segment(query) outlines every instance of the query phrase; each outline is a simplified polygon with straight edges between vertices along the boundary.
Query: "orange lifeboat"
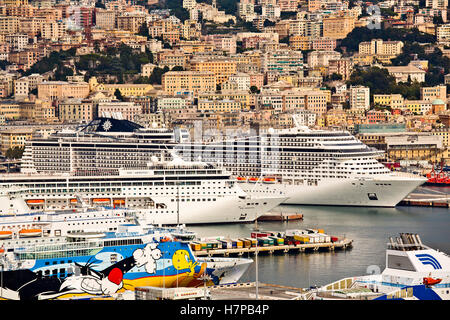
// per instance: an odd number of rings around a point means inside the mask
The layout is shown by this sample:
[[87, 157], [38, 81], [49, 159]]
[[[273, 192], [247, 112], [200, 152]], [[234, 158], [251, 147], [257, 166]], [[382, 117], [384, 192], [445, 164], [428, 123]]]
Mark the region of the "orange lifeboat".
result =
[[258, 178], [252, 177], [251, 177], [247, 180], [252, 183], [256, 183], [258, 180]]
[[69, 200], [71, 201], [69, 202], [73, 203], [77, 203], [77, 199], [74, 198]]
[[0, 231], [0, 239], [6, 239], [11, 238], [12, 234], [12, 231]]
[[21, 229], [19, 232], [19, 236], [22, 237], [33, 237], [41, 235], [42, 231], [41, 229]]
[[239, 182], [243, 182], [247, 181], [247, 178], [243, 177], [237, 177], [237, 181]]
[[113, 204], [118, 205], [125, 205], [125, 200], [123, 199], [115, 199], [114, 201], [113, 199]]
[[269, 177], [267, 177], [263, 179], [263, 182], [266, 183], [274, 183], [276, 182], [275, 178]]
[[95, 198], [91, 201], [94, 203], [103, 203], [108, 202], [109, 204], [110, 200], [109, 198]]
[[29, 204], [43, 204], [44, 202], [44, 200], [42, 199], [30, 199], [26, 200], [26, 203]]
[[429, 286], [437, 284], [441, 282], [443, 280], [441, 279], [437, 279], [430, 277], [427, 277], [423, 278], [423, 284]]

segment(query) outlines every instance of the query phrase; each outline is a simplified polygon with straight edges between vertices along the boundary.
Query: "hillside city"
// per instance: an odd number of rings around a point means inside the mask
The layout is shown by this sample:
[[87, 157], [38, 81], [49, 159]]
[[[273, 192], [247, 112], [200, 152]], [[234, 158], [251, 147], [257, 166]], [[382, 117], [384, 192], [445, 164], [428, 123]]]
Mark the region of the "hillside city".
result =
[[14, 164], [21, 157], [26, 142], [37, 136], [45, 136], [65, 128], [87, 123], [105, 115], [117, 115], [146, 127], [163, 128], [183, 127], [193, 131], [198, 128], [211, 136], [252, 129], [262, 130], [289, 128], [295, 125], [293, 115], [300, 125], [316, 129], [348, 130], [365, 144], [385, 151], [384, 161], [393, 163], [401, 161], [426, 165], [450, 164], [449, 151], [450, 26], [448, 0], [395, 0], [366, 2], [351, 0], [182, 0], [114, 1], [0, 0], [0, 147], [3, 161]]

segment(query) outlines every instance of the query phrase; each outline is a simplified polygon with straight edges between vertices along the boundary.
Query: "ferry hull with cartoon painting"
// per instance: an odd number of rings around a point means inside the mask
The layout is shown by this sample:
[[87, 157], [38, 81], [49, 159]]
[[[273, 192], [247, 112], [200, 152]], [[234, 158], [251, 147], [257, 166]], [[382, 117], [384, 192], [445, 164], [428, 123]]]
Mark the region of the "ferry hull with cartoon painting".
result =
[[194, 256], [187, 242], [179, 241], [160, 235], [155, 237], [150, 234], [129, 233], [118, 236], [118, 233], [104, 234], [100, 237], [81, 240], [72, 236], [64, 243], [37, 245], [27, 248], [7, 248], [1, 257], [5, 269], [1, 273], [1, 298], [11, 300], [33, 300], [68, 299], [83, 296], [100, 296], [111, 295], [143, 286], [170, 287], [190, 287], [203, 286], [205, 277], [207, 285], [236, 283], [252, 262], [251, 259], [222, 258], [218, 259], [199, 259]]

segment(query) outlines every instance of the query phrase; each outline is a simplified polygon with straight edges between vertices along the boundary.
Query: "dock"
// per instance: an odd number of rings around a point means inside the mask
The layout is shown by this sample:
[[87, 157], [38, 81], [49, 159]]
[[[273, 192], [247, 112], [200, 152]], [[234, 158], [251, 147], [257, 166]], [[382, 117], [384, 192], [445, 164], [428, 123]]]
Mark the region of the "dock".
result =
[[285, 245], [262, 246], [252, 247], [216, 249], [206, 249], [194, 251], [193, 252], [195, 256], [206, 256], [210, 257], [215, 256], [241, 256], [245, 254], [259, 254], [290, 253], [302, 253], [324, 251], [344, 250], [352, 246], [353, 240], [347, 238], [334, 242], [312, 243]]
[[305, 300], [307, 292], [300, 288], [281, 285], [262, 283], [258, 282], [258, 297], [256, 297], [256, 282], [248, 282], [246, 283], [240, 283], [229, 285], [221, 285], [208, 287], [211, 296], [211, 300], [255, 300], [256, 298], [264, 300]]
[[450, 198], [448, 194], [438, 193], [440, 194], [429, 194], [411, 193], [410, 195], [401, 201], [398, 205], [401, 206], [414, 206], [429, 207], [433, 207], [450, 208]]

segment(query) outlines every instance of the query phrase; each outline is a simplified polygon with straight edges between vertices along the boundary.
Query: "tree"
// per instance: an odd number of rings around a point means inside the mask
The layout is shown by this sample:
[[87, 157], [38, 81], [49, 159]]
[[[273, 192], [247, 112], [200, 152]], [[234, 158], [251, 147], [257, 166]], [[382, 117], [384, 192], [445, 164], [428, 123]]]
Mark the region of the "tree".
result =
[[116, 89], [114, 93], [115, 97], [120, 101], [124, 101], [124, 97], [122, 95], [120, 90], [118, 89]]
[[250, 87], [251, 94], [252, 93], [259, 93], [260, 91], [257, 87], [253, 85], [253, 86]]
[[24, 147], [14, 146], [16, 147], [9, 148], [6, 152], [5, 154], [6, 158], [11, 159], [20, 159], [22, 156], [24, 151]]

